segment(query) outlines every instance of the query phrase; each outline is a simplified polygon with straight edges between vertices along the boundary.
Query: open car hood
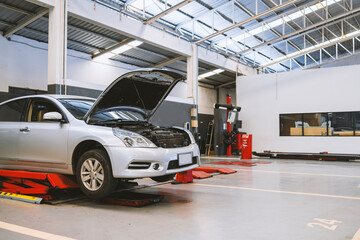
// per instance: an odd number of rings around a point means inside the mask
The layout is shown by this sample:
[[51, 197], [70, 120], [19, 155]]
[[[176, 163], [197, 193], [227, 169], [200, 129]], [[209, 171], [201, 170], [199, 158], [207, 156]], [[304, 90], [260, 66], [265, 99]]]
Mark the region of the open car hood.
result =
[[93, 115], [106, 109], [120, 107], [126, 107], [140, 109], [148, 119], [154, 114], [157, 109], [177, 83], [185, 79], [183, 75], [171, 71], [156, 69], [139, 69], [141, 70], [131, 71], [121, 76], [109, 85], [100, 95], [91, 108], [84, 117], [84, 120], [88, 123]]

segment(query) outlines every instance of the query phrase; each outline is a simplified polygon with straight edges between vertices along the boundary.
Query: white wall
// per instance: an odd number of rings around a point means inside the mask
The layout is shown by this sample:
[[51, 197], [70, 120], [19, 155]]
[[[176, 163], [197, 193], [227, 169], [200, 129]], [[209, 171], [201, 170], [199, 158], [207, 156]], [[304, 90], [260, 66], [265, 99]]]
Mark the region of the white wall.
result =
[[[36, 89], [47, 91], [47, 78], [47, 44], [42, 43], [21, 37], [17, 36], [12, 36], [12, 42], [0, 36], [0, 47], [1, 51], [0, 58], [0, 91], [8, 91], [8, 86]], [[113, 80], [122, 74], [137, 67], [111, 61], [101, 63], [96, 61], [91, 60], [89, 55], [70, 50], [68, 52], [67, 77], [72, 85], [82, 85], [86, 88], [88, 84], [95, 86], [107, 85]]]
[[216, 102], [217, 98], [217, 94], [215, 89], [211, 89], [202, 87], [199, 87], [199, 100], [198, 113], [203, 114], [213, 115], [214, 113], [214, 105]]
[[321, 137], [300, 136], [282, 137], [279, 136], [279, 114], [292, 113], [328, 112], [345, 111], [360, 111], [360, 93], [359, 95], [360, 83], [359, 79], [360, 73], [360, 66], [354, 66], [338, 67], [301, 71], [295, 71], [287, 73], [271, 74], [252, 76], [238, 77], [237, 82], [237, 104], [242, 107], [240, 117], [243, 121], [243, 130], [253, 134], [253, 150], [258, 151], [268, 150], [277, 151], [320, 152], [324, 151], [342, 153], [360, 153], [360, 137], [337, 137], [333, 136]]
[[223, 88], [219, 89], [219, 103], [224, 104], [226, 104], [227, 99], [226, 99], [228, 94], [232, 95], [231, 96], [231, 103], [234, 105], [236, 105], [236, 88], [227, 89]]
[[[47, 90], [47, 45], [43, 44], [38, 44], [35, 40], [33, 47], [27, 45], [9, 41], [2, 37], [0, 37], [0, 91], [4, 92], [8, 92], [8, 86], [12, 86], [24, 88], [30, 88], [42, 90]], [[14, 37], [14, 41], [21, 41], [21, 39]]]

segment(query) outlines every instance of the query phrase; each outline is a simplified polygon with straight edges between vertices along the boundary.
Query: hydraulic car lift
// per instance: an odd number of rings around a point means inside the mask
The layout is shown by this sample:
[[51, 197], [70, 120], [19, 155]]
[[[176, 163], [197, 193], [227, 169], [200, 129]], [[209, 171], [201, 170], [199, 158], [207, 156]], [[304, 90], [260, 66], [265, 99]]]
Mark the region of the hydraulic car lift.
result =
[[222, 174], [229, 174], [238, 172], [234, 170], [229, 168], [219, 167], [211, 167], [202, 166], [195, 168], [195, 169], [177, 173], [176, 178], [176, 180], [171, 184], [191, 183], [192, 183], [194, 178], [197, 179], [202, 179], [209, 178], [215, 175]]
[[[41, 204], [39, 203], [57, 204], [87, 198], [81, 192], [75, 180], [72, 179], [72, 176], [67, 176], [62, 174], [21, 171], [7, 170], [0, 170], [0, 198], [7, 198], [27, 202]], [[136, 182], [124, 183], [119, 186], [122, 188], [117, 190], [107, 198], [102, 200], [103, 202], [129, 206], [134, 206], [138, 207], [160, 202], [163, 196], [157, 195], [133, 192], [135, 190], [161, 185], [169, 182], [145, 186], [139, 186]]]
[[[0, 198], [6, 198], [38, 204], [42, 203], [57, 204], [86, 198], [80, 190], [73, 176], [68, 176], [61, 174], [32, 172], [26, 171], [4, 170], [0, 170]], [[166, 182], [147, 185], [140, 185], [136, 182], [121, 182], [117, 190], [108, 197], [100, 201], [107, 203], [130, 206], [139, 207], [159, 202], [163, 199], [163, 195], [157, 195], [144, 193], [134, 192], [136, 190], [143, 189], [170, 183], [189, 183], [193, 182], [193, 178], [201, 179], [211, 177], [217, 174], [226, 174], [235, 173], [236, 171], [229, 168], [217, 167], [198, 167], [193, 171], [189, 171], [178, 173], [175, 181], [170, 180]]]
[[30, 195], [34, 197], [33, 201], [36, 203], [40, 203], [42, 201], [49, 201], [55, 199], [55, 190], [60, 190], [58, 191], [73, 189], [77, 189], [78, 187], [77, 183], [65, 175], [52, 173], [43, 173], [23, 171], [4, 170], [0, 170], [0, 191], [8, 193], [9, 194], [2, 194], [2, 197], [13, 198], [20, 200], [22, 198], [28, 201], [30, 201], [29, 197], [22, 197], [21, 194]]

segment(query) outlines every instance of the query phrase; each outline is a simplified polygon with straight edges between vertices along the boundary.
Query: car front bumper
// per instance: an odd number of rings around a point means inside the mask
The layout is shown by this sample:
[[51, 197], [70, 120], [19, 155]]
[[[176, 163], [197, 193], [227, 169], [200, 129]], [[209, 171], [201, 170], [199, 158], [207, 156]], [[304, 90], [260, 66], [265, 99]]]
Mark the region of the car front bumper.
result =
[[[200, 164], [200, 154], [198, 146], [196, 144], [192, 144], [186, 147], [169, 149], [163, 148], [135, 148], [121, 147], [105, 146], [110, 158], [112, 166], [113, 176], [116, 178], [137, 178], [154, 177], [166, 175], [189, 170], [198, 167]], [[190, 164], [179, 166], [178, 158], [179, 154], [186, 154], [191, 153], [193, 162]], [[145, 166], [149, 164], [149, 167], [144, 169], [139, 168], [133, 169], [129, 166], [134, 166], [134, 163]], [[159, 169], [154, 169], [155, 164], [159, 164]]]

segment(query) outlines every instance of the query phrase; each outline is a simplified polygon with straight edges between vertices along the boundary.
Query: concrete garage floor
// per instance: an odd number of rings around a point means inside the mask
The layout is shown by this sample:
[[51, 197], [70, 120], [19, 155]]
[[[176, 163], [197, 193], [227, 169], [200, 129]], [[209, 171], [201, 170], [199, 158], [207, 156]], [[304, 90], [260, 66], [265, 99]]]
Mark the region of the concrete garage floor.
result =
[[[140, 208], [104, 204], [96, 201], [83, 200], [54, 206], [48, 205], [37, 205], [4, 199], [0, 199], [0, 239], [39, 239], [30, 236], [37, 236], [43, 239], [179, 239], [284, 239], [360, 239], [360, 175], [360, 162], [333, 162], [261, 159], [261, 161], [270, 161], [272, 164], [261, 164], [252, 167], [226, 166], [239, 171], [235, 174], [215, 176], [209, 179], [197, 180], [192, 184], [174, 185], [168, 184], [141, 191], [143, 192], [164, 194], [165, 198], [161, 203]], [[205, 158], [201, 160], [205, 163], [221, 160]]]

